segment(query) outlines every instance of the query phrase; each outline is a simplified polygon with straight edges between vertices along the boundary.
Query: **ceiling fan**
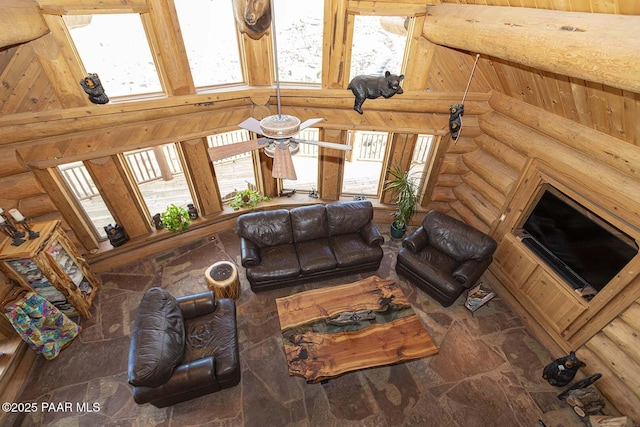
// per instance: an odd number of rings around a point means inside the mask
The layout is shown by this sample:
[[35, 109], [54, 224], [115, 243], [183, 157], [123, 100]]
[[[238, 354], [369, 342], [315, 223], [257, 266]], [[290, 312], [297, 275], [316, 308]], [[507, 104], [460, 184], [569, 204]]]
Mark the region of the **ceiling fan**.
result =
[[309, 144], [346, 151], [351, 150], [351, 146], [343, 144], [300, 139], [295, 137], [299, 132], [320, 122], [323, 118], [313, 118], [302, 122], [297, 117], [281, 113], [280, 90], [274, 8], [272, 2], [271, 6], [272, 16], [272, 30], [276, 85], [277, 107], [278, 114], [265, 117], [261, 121], [251, 117], [242, 122], [237, 126], [264, 137], [221, 146], [208, 148], [209, 158], [214, 161], [260, 148], [263, 148], [266, 155], [273, 158], [272, 177], [281, 178], [293, 180], [297, 179], [292, 157], [299, 149], [299, 143]]

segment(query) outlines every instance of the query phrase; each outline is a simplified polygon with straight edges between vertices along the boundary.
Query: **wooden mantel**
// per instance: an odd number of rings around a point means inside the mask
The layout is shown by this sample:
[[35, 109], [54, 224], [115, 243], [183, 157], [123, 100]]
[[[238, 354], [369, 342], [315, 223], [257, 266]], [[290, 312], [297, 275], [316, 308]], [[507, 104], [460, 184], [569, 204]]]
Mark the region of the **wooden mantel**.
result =
[[640, 38], [634, 35], [640, 26], [640, 16], [571, 12], [515, 7], [489, 6], [457, 4], [442, 4], [429, 7], [423, 28], [423, 35], [432, 43], [483, 54], [547, 71], [640, 93]]

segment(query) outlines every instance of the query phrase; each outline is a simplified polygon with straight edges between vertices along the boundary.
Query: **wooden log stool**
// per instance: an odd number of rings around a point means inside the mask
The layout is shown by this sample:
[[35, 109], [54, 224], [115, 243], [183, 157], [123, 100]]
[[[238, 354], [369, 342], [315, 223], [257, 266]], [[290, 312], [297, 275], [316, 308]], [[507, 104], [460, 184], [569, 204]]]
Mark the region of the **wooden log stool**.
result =
[[208, 288], [214, 292], [216, 299], [225, 298], [231, 298], [235, 300], [240, 296], [240, 285], [237, 267], [232, 263], [228, 261], [219, 261], [210, 266], [205, 272], [205, 277], [208, 284]]

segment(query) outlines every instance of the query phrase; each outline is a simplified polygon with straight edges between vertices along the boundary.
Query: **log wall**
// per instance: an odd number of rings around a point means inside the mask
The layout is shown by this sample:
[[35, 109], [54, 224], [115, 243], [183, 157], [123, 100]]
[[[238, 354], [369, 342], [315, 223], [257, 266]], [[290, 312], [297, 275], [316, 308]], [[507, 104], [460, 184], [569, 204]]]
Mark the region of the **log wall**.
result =
[[[638, 231], [640, 222], [638, 202], [640, 151], [637, 146], [618, 140], [598, 131], [585, 128], [576, 129], [573, 123], [499, 93], [494, 93], [489, 101], [494, 111], [479, 118], [479, 125], [484, 134], [474, 139], [477, 150], [462, 154], [464, 165], [484, 164], [493, 165], [487, 182], [492, 182], [493, 193], [483, 193], [486, 199], [503, 204], [500, 212], [505, 214], [506, 220], [495, 223], [491, 232], [498, 242], [513, 228], [517, 218], [522, 215], [521, 203], [514, 205], [513, 198], [528, 199], [528, 194], [509, 195], [524, 177], [518, 172], [527, 170], [532, 161], [542, 162], [554, 169], [554, 174], [570, 186], [580, 181], [590, 183], [582, 196], [601, 206], [610, 206], [626, 225]], [[629, 283], [606, 303], [594, 299], [586, 311], [563, 331], [566, 341], [559, 337], [549, 340], [544, 338], [549, 328], [528, 316], [516, 300], [509, 301], [558, 357], [571, 349], [578, 350], [578, 356], [588, 364], [581, 372], [585, 374], [600, 372], [604, 377], [595, 384], [617, 410], [635, 420], [640, 419], [640, 358], [638, 337], [640, 326], [640, 300], [635, 299], [640, 292], [640, 279], [633, 263], [619, 274]], [[464, 185], [459, 181], [476, 181], [484, 178], [481, 167], [471, 168], [459, 178], [440, 176], [439, 182], [453, 184], [453, 190]], [[503, 290], [509, 289], [510, 283], [502, 283]], [[449, 204], [462, 203], [461, 197]], [[527, 189], [531, 186], [522, 185], [516, 188]], [[476, 185], [476, 192], [480, 193], [480, 186]], [[448, 156], [454, 156], [450, 149]]]

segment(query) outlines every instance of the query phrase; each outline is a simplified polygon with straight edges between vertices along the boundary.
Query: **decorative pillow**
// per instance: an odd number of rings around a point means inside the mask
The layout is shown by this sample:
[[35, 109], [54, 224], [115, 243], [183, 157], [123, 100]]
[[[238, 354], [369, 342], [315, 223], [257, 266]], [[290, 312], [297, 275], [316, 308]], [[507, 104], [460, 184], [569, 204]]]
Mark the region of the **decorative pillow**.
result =
[[183, 317], [176, 299], [162, 288], [155, 287], [148, 290], [144, 295], [139, 306], [132, 334], [129, 354], [128, 377], [129, 383], [135, 386], [157, 387], [167, 382], [171, 376], [175, 367], [182, 362], [185, 349], [185, 330]]

